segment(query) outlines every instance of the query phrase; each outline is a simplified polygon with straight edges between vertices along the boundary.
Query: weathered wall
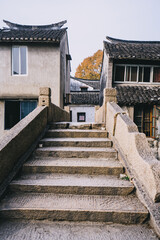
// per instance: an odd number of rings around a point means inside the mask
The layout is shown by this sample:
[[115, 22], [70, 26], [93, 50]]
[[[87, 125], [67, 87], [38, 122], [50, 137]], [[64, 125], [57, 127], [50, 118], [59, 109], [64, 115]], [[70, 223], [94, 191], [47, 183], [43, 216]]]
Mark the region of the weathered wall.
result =
[[49, 117], [50, 121], [57, 122], [69, 122], [70, 120], [70, 113], [53, 104], [51, 104], [50, 109], [50, 115]]
[[128, 164], [135, 177], [135, 178], [139, 179], [140, 183], [144, 186], [150, 197], [156, 202], [160, 201], [160, 163], [153, 155], [147, 141], [145, 134], [139, 133], [137, 127], [133, 122], [127, 115], [116, 103], [112, 102], [108, 102], [107, 105], [106, 128], [109, 133], [110, 137], [118, 144], [119, 148], [124, 155], [127, 159]]
[[0, 101], [0, 138], [4, 132], [4, 117], [5, 111], [4, 113], [4, 108], [5, 104], [4, 106], [4, 101]]
[[122, 107], [123, 111], [125, 111], [128, 116], [134, 121], [134, 107], [132, 106], [128, 107], [130, 106], [124, 106]]
[[106, 124], [106, 118], [107, 106], [107, 102], [117, 102], [117, 96], [116, 98], [117, 93], [116, 89], [112, 88], [105, 88], [103, 92], [103, 105], [98, 109], [97, 110], [95, 114], [95, 121], [99, 123], [105, 122]]
[[17, 75], [12, 76], [11, 71], [11, 64], [12, 64], [11, 60], [12, 46], [0, 46], [0, 86], [1, 84], [0, 91], [0, 98], [4, 97], [17, 98], [38, 98], [39, 94], [39, 88], [46, 86], [52, 89], [51, 101], [58, 106], [60, 106], [60, 51], [59, 47], [52, 46], [36, 45], [33, 46], [29, 45], [28, 48], [28, 75], [21, 75], [17, 76]]
[[29, 148], [37, 139], [42, 132], [45, 128], [47, 124], [47, 107], [37, 107], [36, 109], [18, 123], [3, 136], [0, 140], [0, 185], [12, 170], [20, 158]]
[[95, 107], [91, 105], [92, 106], [72, 106], [70, 107], [70, 111], [72, 111], [72, 122], [77, 122], [77, 113], [84, 112], [86, 113], [86, 122], [95, 122]]
[[107, 88], [112, 88], [113, 68], [113, 60], [109, 58], [109, 57], [105, 51], [104, 49], [103, 59], [103, 63], [101, 75], [100, 82], [100, 106], [102, 106], [104, 97], [104, 89]]
[[66, 59], [66, 54], [69, 54], [69, 48], [67, 38], [68, 40], [67, 33], [65, 33], [62, 40], [61, 39], [60, 48], [60, 90], [59, 88], [60, 94], [60, 104], [57, 106], [60, 106], [62, 109], [64, 106], [64, 101], [65, 95], [66, 93], [70, 93], [70, 61]]
[[96, 106], [95, 109], [95, 122], [98, 123], [104, 123], [105, 121], [105, 117], [104, 119], [105, 112], [104, 105], [102, 105], [98, 110]]

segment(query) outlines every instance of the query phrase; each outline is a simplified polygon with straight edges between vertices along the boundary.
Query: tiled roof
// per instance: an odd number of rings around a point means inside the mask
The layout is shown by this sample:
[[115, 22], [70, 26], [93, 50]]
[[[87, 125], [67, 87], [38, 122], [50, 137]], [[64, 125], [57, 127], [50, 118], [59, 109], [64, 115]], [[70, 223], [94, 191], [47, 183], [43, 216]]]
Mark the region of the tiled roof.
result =
[[142, 86], [118, 86], [116, 87], [117, 91], [117, 100], [119, 105], [124, 106], [124, 105], [126, 106], [140, 104], [160, 104], [160, 87], [154, 86], [156, 87]]
[[61, 28], [62, 24], [63, 23], [63, 25], [66, 21], [60, 23], [48, 25], [38, 26], [21, 25], [12, 23], [9, 22], [9, 28], [0, 29], [0, 42], [46, 42], [59, 43], [61, 39], [65, 33], [67, 28]]
[[61, 22], [56, 23], [47, 25], [23, 25], [10, 22], [6, 20], [3, 20], [3, 22], [5, 22], [10, 29], [27, 30], [41, 29], [45, 30], [46, 29], [59, 29], [66, 23], [68, 22], [66, 20]]
[[109, 54], [110, 58], [117, 59], [131, 59], [156, 60], [160, 60], [160, 41], [131, 41], [116, 39], [108, 37], [106, 38], [111, 42], [108, 42], [104, 41], [104, 47], [105, 49], [107, 54]]
[[93, 92], [89, 91], [91, 92], [71, 92], [71, 104], [79, 105], [83, 104], [86, 105], [92, 104], [90, 105], [99, 105], [99, 92]]
[[100, 80], [96, 80], [95, 78], [95, 80], [83, 79], [72, 77], [71, 78], [73, 79], [83, 83], [91, 87], [95, 90], [99, 90], [100, 88]]
[[58, 43], [61, 39], [66, 31], [66, 28], [62, 28], [64, 29], [52, 30], [37, 30], [39, 29], [33, 30], [12, 30], [14, 29], [9, 30], [5, 30], [1, 29], [0, 32], [0, 42], [56, 42]]

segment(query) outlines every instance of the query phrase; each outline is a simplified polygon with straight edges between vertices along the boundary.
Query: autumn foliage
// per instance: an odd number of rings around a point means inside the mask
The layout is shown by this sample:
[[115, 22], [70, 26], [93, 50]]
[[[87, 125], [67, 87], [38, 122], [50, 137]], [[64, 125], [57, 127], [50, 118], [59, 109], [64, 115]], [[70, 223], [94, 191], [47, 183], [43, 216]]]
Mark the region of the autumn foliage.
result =
[[90, 79], [100, 79], [100, 76], [102, 64], [102, 58], [103, 54], [102, 50], [98, 50], [93, 56], [85, 58], [82, 63], [78, 66], [76, 70], [75, 77], [79, 78]]

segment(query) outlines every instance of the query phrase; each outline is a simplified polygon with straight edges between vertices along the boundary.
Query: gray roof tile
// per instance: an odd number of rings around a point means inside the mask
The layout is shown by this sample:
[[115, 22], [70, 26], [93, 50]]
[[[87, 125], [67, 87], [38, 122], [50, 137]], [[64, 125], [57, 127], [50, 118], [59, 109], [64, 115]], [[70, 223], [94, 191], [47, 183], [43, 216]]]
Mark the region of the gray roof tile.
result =
[[9, 22], [4, 20], [4, 22], [10, 27], [8, 28], [0, 29], [0, 42], [49, 42], [56, 43], [60, 42], [61, 39], [65, 33], [67, 28], [60, 28], [67, 22], [65, 21], [53, 24], [47, 25], [42, 25], [38, 26], [34, 25], [22, 25]]
[[126, 106], [140, 104], [154, 104], [159, 105], [160, 103], [160, 87], [158, 86], [153, 87], [145, 86], [118, 86], [116, 87], [117, 91], [117, 98], [118, 104], [122, 106]]
[[2, 29], [0, 31], [0, 42], [59, 42], [65, 33], [66, 32], [66, 28], [62, 28], [64, 29], [48, 30], [41, 30], [37, 29], [33, 30], [20, 30], [8, 29], [10, 30]]
[[99, 105], [99, 92], [93, 92], [90, 91], [86, 92], [71, 92], [71, 104], [79, 105], [83, 104], [81, 105], [90, 105], [88, 104], [95, 105]]
[[160, 42], [158, 41], [131, 41], [116, 39], [108, 37], [106, 38], [111, 42], [108, 42], [104, 41], [104, 47], [106, 51], [107, 54], [109, 54], [110, 58], [117, 59], [134, 59], [153, 60], [160, 60]]

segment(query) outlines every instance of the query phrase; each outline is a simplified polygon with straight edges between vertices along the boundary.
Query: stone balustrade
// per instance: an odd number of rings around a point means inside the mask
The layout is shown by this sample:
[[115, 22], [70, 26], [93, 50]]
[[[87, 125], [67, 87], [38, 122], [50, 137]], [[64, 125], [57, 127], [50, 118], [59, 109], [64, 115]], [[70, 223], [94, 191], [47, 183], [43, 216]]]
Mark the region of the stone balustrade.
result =
[[69, 121], [70, 115], [68, 112], [55, 105], [51, 103], [50, 96], [50, 88], [41, 88], [40, 91], [39, 102], [38, 107], [29, 114], [19, 122], [12, 128], [5, 133], [0, 139], [0, 196], [2, 195], [9, 183], [19, 170], [23, 163], [36, 147], [36, 143], [38, 140], [44, 133], [48, 123], [52, 121]]

